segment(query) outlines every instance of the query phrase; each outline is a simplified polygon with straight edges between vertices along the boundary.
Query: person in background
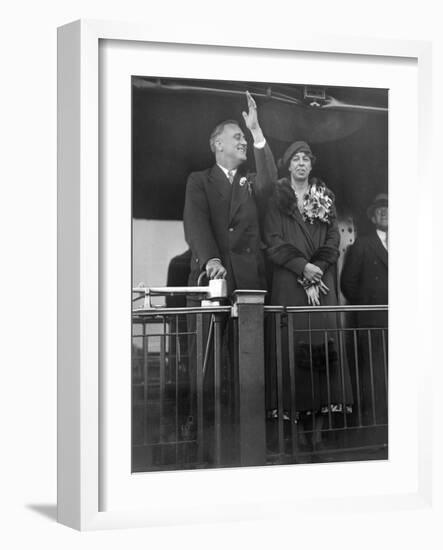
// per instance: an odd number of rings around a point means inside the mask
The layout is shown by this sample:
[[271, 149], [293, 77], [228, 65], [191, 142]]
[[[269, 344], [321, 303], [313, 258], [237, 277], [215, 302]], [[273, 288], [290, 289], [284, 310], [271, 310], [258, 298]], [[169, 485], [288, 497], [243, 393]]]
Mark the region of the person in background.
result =
[[[358, 237], [353, 245], [347, 251], [341, 275], [341, 291], [351, 305], [388, 305], [388, 194], [382, 193], [376, 196], [367, 210], [367, 215], [373, 225], [373, 230], [367, 235]], [[355, 324], [359, 328], [358, 351], [360, 382], [359, 392], [361, 397], [363, 421], [366, 424], [387, 424], [387, 394], [388, 388], [387, 365], [387, 339], [388, 315], [387, 311], [364, 312], [356, 312]]]
[[[182, 439], [190, 438], [189, 429], [192, 419], [190, 417], [191, 403], [190, 405], [191, 395], [190, 389], [191, 383], [189, 368], [188, 352], [187, 319], [185, 313], [180, 314], [171, 315], [169, 319], [169, 328], [168, 349], [169, 359], [168, 366], [171, 378], [175, 376], [178, 387], [177, 391], [178, 407], [177, 411]], [[190, 249], [185, 250], [187, 251], [173, 257], [170, 261], [168, 266], [166, 286], [171, 287], [186, 287], [189, 277], [191, 253]], [[179, 294], [165, 296], [166, 303], [166, 307], [171, 308], [182, 308], [186, 307], [186, 296]]]

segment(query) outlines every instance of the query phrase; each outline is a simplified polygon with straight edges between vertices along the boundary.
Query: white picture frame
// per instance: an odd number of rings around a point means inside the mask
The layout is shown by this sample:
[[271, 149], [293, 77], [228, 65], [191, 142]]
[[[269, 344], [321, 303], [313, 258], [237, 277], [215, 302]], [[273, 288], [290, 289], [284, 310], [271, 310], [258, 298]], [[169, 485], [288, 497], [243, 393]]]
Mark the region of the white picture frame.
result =
[[[413, 125], [412, 135], [418, 137], [417, 157], [425, 161], [418, 164], [420, 181], [430, 179], [429, 145], [431, 112], [429, 91], [431, 78], [431, 45], [425, 42], [378, 40], [307, 35], [256, 40], [247, 35], [234, 41], [226, 38], [223, 33], [207, 37], [204, 32], [188, 37], [185, 29], [172, 31], [141, 25], [114, 22], [78, 21], [60, 28], [58, 39], [59, 54], [58, 63], [59, 102], [58, 180], [59, 184], [58, 211], [59, 226], [58, 259], [59, 293], [58, 324], [58, 518], [61, 523], [82, 530], [184, 523], [242, 518], [259, 519], [265, 515], [263, 504], [268, 497], [265, 493], [260, 501], [250, 498], [248, 509], [232, 505], [226, 500], [206, 502], [187, 511], [180, 502], [167, 513], [167, 505], [138, 507], [124, 504], [111, 510], [102, 510], [100, 485], [103, 481], [101, 454], [104, 448], [101, 433], [103, 389], [100, 382], [103, 365], [100, 350], [100, 299], [105, 291], [101, 285], [100, 214], [102, 210], [99, 171], [101, 153], [99, 119], [100, 106], [99, 85], [100, 61], [99, 49], [101, 41], [125, 41], [129, 47], [137, 43], [194, 45], [203, 50], [214, 47], [232, 48], [232, 53], [243, 48], [261, 49], [279, 52], [292, 51], [353, 56], [387, 57], [393, 60], [413, 59], [418, 69], [418, 121], [416, 133]], [[430, 507], [432, 500], [432, 483], [429, 381], [432, 360], [427, 360], [419, 375], [417, 387], [418, 413], [412, 425], [419, 427], [417, 470], [406, 490], [383, 495], [350, 494], [340, 499], [340, 508], [345, 511], [358, 507], [363, 511], [406, 508], [416, 509]], [[237, 483], [240, 476], [254, 483], [254, 476], [271, 477], [258, 469], [248, 471], [214, 472], [200, 472], [206, 477], [226, 483], [226, 476]], [[305, 510], [327, 508], [331, 502], [322, 496], [313, 497], [302, 502]], [[166, 478], [163, 474], [151, 474], [150, 482], [159, 492]], [[416, 302], [417, 313], [426, 313], [428, 306], [424, 297]], [[281, 492], [286, 509], [301, 505]], [[195, 482], [195, 473], [183, 473], [183, 483]], [[286, 466], [278, 471], [279, 481], [289, 474]], [[432, 221], [423, 219], [420, 228], [424, 232]], [[423, 273], [417, 268], [416, 281], [423, 281]], [[322, 479], [331, 474], [325, 469], [319, 472]], [[429, 251], [426, 244], [417, 254], [425, 254]], [[336, 465], [335, 475], [339, 475], [343, 465]], [[282, 517], [279, 510], [270, 516]]]

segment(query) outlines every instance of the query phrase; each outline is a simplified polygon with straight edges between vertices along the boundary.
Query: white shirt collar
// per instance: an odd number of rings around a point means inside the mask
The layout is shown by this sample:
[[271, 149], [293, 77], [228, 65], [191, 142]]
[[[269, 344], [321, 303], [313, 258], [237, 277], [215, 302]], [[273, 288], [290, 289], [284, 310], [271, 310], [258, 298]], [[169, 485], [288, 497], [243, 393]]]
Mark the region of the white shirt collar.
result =
[[376, 232], [386, 250], [388, 250], [388, 243], [387, 236], [387, 232], [377, 229], [376, 228]]
[[237, 169], [235, 169], [229, 170], [224, 167], [221, 165], [217, 163], [217, 164], [219, 167], [224, 173], [229, 180], [229, 175], [228, 177], [229, 172], [231, 172], [235, 178], [235, 176], [237, 171]]

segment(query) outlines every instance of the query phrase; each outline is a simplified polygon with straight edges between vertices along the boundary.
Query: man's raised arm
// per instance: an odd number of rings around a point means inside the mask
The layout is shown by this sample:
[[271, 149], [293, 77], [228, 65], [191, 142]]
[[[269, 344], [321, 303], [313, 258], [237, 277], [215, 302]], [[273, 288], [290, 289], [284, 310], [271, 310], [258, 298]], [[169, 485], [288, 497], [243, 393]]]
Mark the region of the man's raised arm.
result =
[[254, 153], [256, 168], [256, 191], [262, 194], [270, 194], [278, 177], [277, 169], [272, 152], [268, 146], [258, 120], [257, 107], [256, 102], [247, 90], [246, 94], [248, 105], [248, 112], [242, 112], [246, 127], [250, 130], [254, 143]]

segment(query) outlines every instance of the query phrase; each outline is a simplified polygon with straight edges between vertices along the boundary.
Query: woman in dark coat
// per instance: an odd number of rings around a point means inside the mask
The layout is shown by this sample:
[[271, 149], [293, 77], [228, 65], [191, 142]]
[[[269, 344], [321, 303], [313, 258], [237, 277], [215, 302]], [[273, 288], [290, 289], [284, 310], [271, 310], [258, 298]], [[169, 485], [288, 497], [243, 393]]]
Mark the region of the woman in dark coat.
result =
[[[337, 329], [339, 325], [338, 313], [316, 310], [316, 306], [334, 306], [338, 304], [337, 289], [337, 261], [339, 254], [340, 237], [337, 224], [333, 193], [318, 179], [309, 177], [315, 158], [307, 142], [299, 141], [292, 144], [285, 153], [282, 164], [289, 172], [289, 177], [279, 181], [265, 219], [264, 232], [268, 255], [272, 265], [272, 279], [271, 304], [287, 306], [312, 306], [312, 312], [300, 312], [292, 313], [294, 333], [293, 344], [293, 354], [289, 352], [287, 327], [282, 327], [283, 384], [284, 390], [283, 400], [284, 408], [292, 411], [292, 418], [303, 426], [309, 416], [315, 413], [314, 432], [314, 442], [320, 442], [324, 415], [337, 412], [349, 411], [352, 403], [352, 393], [349, 372]], [[292, 354], [294, 358], [293, 383], [290, 376], [289, 358]], [[291, 387], [295, 384], [295, 403], [291, 403]]]

